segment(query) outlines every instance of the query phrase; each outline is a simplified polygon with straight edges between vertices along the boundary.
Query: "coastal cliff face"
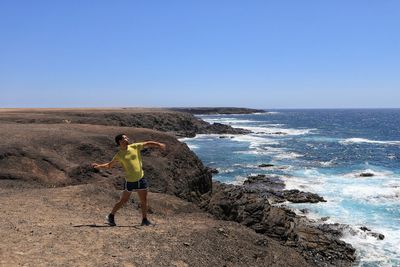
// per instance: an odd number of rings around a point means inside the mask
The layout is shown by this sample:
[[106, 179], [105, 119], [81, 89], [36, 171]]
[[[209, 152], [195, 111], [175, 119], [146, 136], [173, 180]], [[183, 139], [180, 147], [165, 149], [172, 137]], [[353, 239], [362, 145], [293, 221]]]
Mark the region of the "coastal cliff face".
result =
[[173, 136], [152, 130], [121, 127], [115, 127], [96, 125], [64, 124], [2, 124], [0, 135], [5, 137], [0, 145], [0, 179], [27, 181], [32, 184], [47, 186], [64, 186], [77, 184], [99, 182], [112, 185], [121, 185], [124, 175], [121, 169], [110, 171], [101, 172], [92, 168], [90, 164], [94, 162], [109, 162], [118, 150], [113, 139], [114, 136], [120, 133], [125, 133], [135, 142], [150, 140], [160, 141], [167, 145], [167, 150], [162, 152], [150, 148], [143, 153], [145, 173], [149, 180], [154, 191], [176, 195], [186, 199], [195, 201], [203, 194], [211, 190], [211, 176], [196, 155], [190, 151], [188, 147], [177, 140]]
[[[147, 110], [142, 113], [136, 110], [133, 115], [125, 111], [112, 112], [88, 111], [87, 117], [85, 111], [74, 111], [70, 114], [63, 111], [41, 111], [0, 113], [0, 134], [3, 138], [0, 144], [0, 181], [4, 198], [15, 191], [33, 188], [31, 199], [35, 199], [35, 190], [58, 188], [57, 194], [68, 194], [61, 190], [73, 186], [83, 188], [83, 184], [93, 185], [89, 191], [93, 194], [102, 193], [112, 196], [115, 188], [121, 188], [125, 176], [120, 168], [98, 171], [89, 166], [93, 162], [108, 162], [117, 151], [114, 140], [114, 136], [121, 133], [127, 134], [133, 142], [149, 140], [159, 141], [168, 145], [166, 150], [149, 149], [143, 152], [143, 162], [146, 175], [149, 179], [152, 192], [160, 193], [159, 198], [166, 194], [176, 196], [192, 202], [219, 219], [236, 222], [254, 230], [257, 234], [255, 246], [263, 252], [253, 257], [234, 256], [245, 252], [243, 248], [251, 245], [242, 240], [238, 242], [238, 234], [221, 221], [218, 225], [208, 220], [209, 225], [217, 225], [216, 237], [211, 237], [211, 229], [206, 236], [210, 239], [217, 238], [208, 255], [197, 255], [189, 265], [203, 266], [195, 262], [203, 257], [215, 257], [217, 264], [225, 263], [244, 264], [254, 266], [350, 266], [354, 259], [354, 249], [349, 245], [339, 240], [338, 236], [310, 224], [306, 218], [299, 217], [288, 209], [272, 206], [259, 186], [254, 186], [254, 177], [248, 186], [234, 186], [212, 182], [211, 172], [186, 145], [178, 141], [174, 134], [180, 130], [182, 119], [168, 120], [173, 126], [161, 128], [169, 133], [149, 129], [121, 126], [121, 121], [139, 118], [142, 126], [156, 127], [156, 116], [160, 121], [174, 116], [175, 112], [164, 116], [164, 112]], [[186, 217], [193, 208], [187, 209], [166, 196], [166, 203], [156, 205], [156, 216], [163, 214], [163, 209], [170, 205], [175, 206], [169, 213]], [[231, 246], [230, 259], [219, 258], [218, 244], [222, 244], [219, 238], [231, 240], [224, 246]], [[95, 197], [105, 213], [112, 203], [103, 204], [106, 200]], [[84, 193], [73, 193], [84, 201], [89, 201], [89, 196], [82, 197]], [[195, 222], [186, 222], [195, 227], [201, 227]], [[46, 195], [52, 196], [50, 191], [39, 191]], [[167, 228], [162, 230], [169, 233], [172, 229]], [[12, 198], [4, 200], [13, 204]], [[178, 228], [186, 228], [184, 223]], [[177, 218], [177, 224], [183, 220]], [[201, 238], [194, 241], [201, 243]], [[191, 118], [185, 115], [181, 118]]]

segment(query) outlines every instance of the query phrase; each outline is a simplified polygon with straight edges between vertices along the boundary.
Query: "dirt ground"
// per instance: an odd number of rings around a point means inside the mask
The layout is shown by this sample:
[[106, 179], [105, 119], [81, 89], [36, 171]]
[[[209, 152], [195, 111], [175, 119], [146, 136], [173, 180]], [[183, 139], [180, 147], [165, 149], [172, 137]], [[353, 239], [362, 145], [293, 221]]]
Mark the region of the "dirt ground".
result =
[[203, 212], [195, 205], [170, 195], [154, 193], [149, 193], [149, 202], [154, 213], [149, 215], [149, 219], [154, 222], [155, 226], [140, 226], [141, 216], [137, 204], [137, 196], [116, 214], [117, 227], [105, 226], [105, 217], [118, 199], [120, 191], [95, 184], [88, 184], [54, 188], [35, 188], [16, 181], [0, 180], [0, 238], [0, 266], [7, 266], [308, 266], [307, 262], [294, 250], [236, 223], [216, 220], [208, 213]]

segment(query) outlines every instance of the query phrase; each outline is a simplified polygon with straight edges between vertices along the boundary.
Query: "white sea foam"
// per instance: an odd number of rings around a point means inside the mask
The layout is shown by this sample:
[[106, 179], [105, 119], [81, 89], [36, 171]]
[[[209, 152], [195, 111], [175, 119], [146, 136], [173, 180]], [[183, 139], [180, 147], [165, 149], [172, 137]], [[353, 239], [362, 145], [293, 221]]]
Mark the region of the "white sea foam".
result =
[[249, 143], [249, 150], [233, 152], [236, 153], [241, 154], [270, 155], [277, 151], [275, 149], [269, 146], [273, 145], [277, 145], [280, 143], [270, 138], [261, 137], [253, 135], [238, 135], [231, 139], [230, 140], [238, 142], [245, 142]]
[[280, 148], [265, 146], [263, 146], [257, 147], [257, 145], [253, 145], [251, 150], [239, 151], [233, 152], [237, 154], [256, 155], [262, 155], [273, 156], [281, 154], [286, 153], [284, 149]]
[[227, 124], [233, 126], [231, 125], [243, 124], [255, 122], [251, 120], [238, 119], [234, 118], [203, 118], [203, 120], [209, 123], [218, 123]]
[[294, 136], [299, 135], [304, 135], [312, 133], [316, 131], [316, 129], [298, 129], [282, 128], [283, 124], [264, 124], [256, 126], [251, 126], [247, 124], [255, 123], [256, 121], [244, 119], [230, 118], [232, 117], [224, 118], [216, 118], [202, 118], [205, 122], [213, 123], [217, 122], [218, 123], [227, 124], [233, 127], [237, 127], [252, 131], [254, 133], [260, 134], [277, 135], [290, 135]]
[[398, 202], [400, 199], [400, 188], [389, 187], [385, 186], [379, 186], [379, 189], [377, 189], [377, 185], [371, 185], [358, 184], [354, 185], [348, 185], [343, 188], [342, 195], [347, 198], [357, 199], [360, 200], [372, 203], [379, 203], [386, 202], [384, 203], [394, 202]]
[[253, 150], [237, 151], [236, 151], [232, 153], [237, 154], [254, 155], [269, 155], [273, 154], [269, 151], [260, 149], [253, 149]]
[[219, 138], [221, 136], [225, 136], [229, 137], [231, 135], [225, 134], [198, 134], [194, 137], [189, 137], [179, 138], [178, 140], [182, 142], [184, 142], [198, 139], [210, 141], [216, 139], [214, 138]]
[[262, 127], [281, 127], [285, 125], [286, 124], [262, 124], [258, 126]]
[[301, 157], [303, 157], [303, 155], [293, 152], [285, 152], [287, 153], [282, 153], [274, 156], [274, 159], [278, 160], [287, 159], [293, 159]]
[[[376, 186], [374, 186], [344, 185], [347, 190], [345, 195], [336, 196], [332, 198], [324, 196], [329, 202], [314, 204], [288, 204], [291, 208], [296, 208], [298, 212], [302, 208], [308, 208], [307, 217], [312, 219], [317, 220], [321, 217], [318, 210], [329, 210], [328, 216], [330, 217], [325, 223], [343, 223], [352, 225], [351, 228], [345, 229], [343, 240], [351, 244], [357, 249], [357, 253], [361, 261], [360, 266], [368, 265], [375, 266], [400, 266], [400, 254], [397, 252], [400, 251], [400, 232], [399, 225], [385, 227], [382, 223], [382, 218], [377, 214], [370, 214], [368, 218], [360, 218], [345, 208], [341, 206], [341, 200], [356, 197], [361, 195], [364, 198], [375, 198], [377, 194]], [[374, 237], [358, 229], [362, 226], [367, 226], [374, 232], [384, 234], [385, 240], [378, 240]], [[323, 187], [318, 189], [312, 182], [306, 183], [309, 189], [326, 190], [326, 185], [322, 181]], [[291, 177], [284, 181], [287, 185], [291, 183], [285, 181], [293, 181], [296, 188], [297, 182], [304, 180], [301, 178]], [[380, 196], [385, 198], [393, 196], [391, 192], [386, 191], [387, 187], [383, 192], [379, 192]], [[309, 175], [314, 176], [319, 172], [315, 170], [310, 170]], [[384, 199], [380, 199], [380, 203]]]
[[334, 174], [327, 174], [318, 170], [318, 168], [311, 168], [297, 169], [293, 167], [289, 169], [291, 176], [285, 177], [283, 178], [285, 182], [287, 189], [302, 189], [302, 190], [320, 194], [330, 201], [342, 201], [341, 191], [345, 184], [337, 180], [343, 179], [348, 180]]
[[317, 129], [296, 129], [284, 128], [280, 128], [277, 126], [270, 127], [252, 126], [240, 126], [240, 129], [241, 128], [252, 131], [254, 133], [264, 135], [284, 136], [287, 135], [294, 136], [301, 135], [305, 135], [314, 133]]
[[328, 161], [320, 161], [319, 164], [324, 167], [328, 167], [332, 166], [336, 164], [336, 160], [337, 160], [336, 158]]
[[232, 165], [236, 168], [241, 168], [252, 169], [257, 168], [258, 165], [252, 164], [241, 164], [237, 163]]
[[199, 149], [199, 146], [191, 144], [187, 144], [190, 149], [193, 150]]
[[236, 135], [238, 136], [234, 136], [231, 140], [241, 142], [249, 142], [250, 144], [250, 148], [255, 148], [260, 146], [261, 145], [276, 145], [280, 143], [275, 140], [270, 138], [261, 137], [253, 135]]
[[339, 143], [345, 145], [361, 143], [378, 144], [395, 145], [400, 145], [400, 141], [383, 141], [371, 140], [363, 138], [349, 138], [347, 139], [346, 139], [339, 141]]
[[234, 172], [236, 170], [233, 168], [219, 168], [217, 169], [219, 173], [219, 174], [223, 174], [230, 173]]
[[244, 181], [248, 178], [247, 177], [241, 176], [235, 176], [234, 180], [226, 183], [228, 184], [239, 185], [243, 185]]
[[323, 192], [324, 186], [325, 185], [324, 181], [320, 178], [316, 178], [310, 177], [309, 179], [305, 179], [302, 177], [284, 177], [283, 179], [285, 183], [285, 188], [289, 190], [294, 189], [299, 189], [315, 193], [319, 192]]
[[400, 254], [397, 252], [400, 251], [400, 238], [399, 231], [389, 229], [379, 228], [374, 228], [373, 231], [384, 234], [386, 239], [382, 240], [377, 240], [376, 238], [369, 235], [354, 227], [352, 231], [356, 232], [358, 234], [349, 233], [345, 233], [342, 239], [347, 242], [353, 245], [356, 249], [357, 253], [361, 260], [360, 265], [361, 266], [369, 265], [374, 266], [399, 266], [400, 262]]

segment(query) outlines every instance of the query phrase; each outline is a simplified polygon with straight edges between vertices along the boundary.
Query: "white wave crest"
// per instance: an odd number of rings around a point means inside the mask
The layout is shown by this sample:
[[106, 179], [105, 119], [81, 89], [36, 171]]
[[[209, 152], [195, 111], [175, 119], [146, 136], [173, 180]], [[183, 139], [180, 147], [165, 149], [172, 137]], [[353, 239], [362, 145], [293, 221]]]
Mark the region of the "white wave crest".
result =
[[284, 128], [280, 128], [276, 126], [270, 127], [250, 126], [240, 126], [240, 128], [241, 128], [252, 131], [254, 133], [261, 135], [270, 135], [279, 136], [284, 135], [282, 136], [289, 135], [293, 136], [311, 134], [317, 130], [315, 129], [296, 129]]
[[319, 164], [324, 167], [328, 167], [332, 166], [336, 164], [336, 159], [331, 159], [333, 160], [325, 161], [320, 161]]
[[263, 137], [261, 137], [253, 135], [237, 135], [239, 136], [235, 136], [230, 140], [241, 142], [249, 142], [250, 144], [250, 148], [253, 148], [258, 147], [261, 145], [276, 145], [280, 143], [275, 140]]
[[396, 145], [400, 145], [400, 141], [383, 141], [371, 140], [363, 138], [347, 138], [349, 139], [345, 139], [338, 142], [341, 144], [346, 145], [358, 143], [362, 143], [377, 144], [381, 144]]
[[232, 126], [234, 125], [241, 124], [252, 123], [255, 121], [242, 119], [230, 118], [203, 118], [203, 120], [209, 123], [217, 123], [228, 124]]
[[217, 169], [219, 173], [219, 174], [223, 174], [230, 173], [234, 172], [236, 170], [233, 168], [219, 168]]
[[191, 144], [187, 144], [188, 147], [192, 150], [194, 150], [199, 149], [199, 146]]
[[293, 159], [301, 157], [303, 157], [303, 155], [293, 152], [285, 152], [287, 153], [282, 153], [275, 156], [273, 157], [278, 160], [287, 159]]
[[362, 185], [359, 184], [355, 185], [350, 185], [343, 188], [343, 195], [348, 198], [351, 198], [360, 200], [373, 203], [382, 203], [383, 200], [385, 203], [392, 202], [396, 202], [400, 200], [400, 188], [384, 186], [380, 186], [378, 191], [376, 185]]
[[383, 228], [374, 228], [373, 231], [384, 234], [386, 238], [383, 240], [379, 240], [363, 232], [358, 228], [354, 227], [351, 231], [353, 233], [345, 232], [344, 235], [343, 240], [348, 243], [352, 244], [357, 250], [360, 257], [360, 266], [380, 266], [384, 267], [399, 266], [400, 260], [400, 254], [397, 252], [400, 251], [400, 236], [399, 231], [393, 229]]
[[234, 180], [229, 182], [225, 182], [228, 184], [239, 185], [243, 185], [244, 181], [248, 178], [247, 177], [241, 176], [235, 176]]

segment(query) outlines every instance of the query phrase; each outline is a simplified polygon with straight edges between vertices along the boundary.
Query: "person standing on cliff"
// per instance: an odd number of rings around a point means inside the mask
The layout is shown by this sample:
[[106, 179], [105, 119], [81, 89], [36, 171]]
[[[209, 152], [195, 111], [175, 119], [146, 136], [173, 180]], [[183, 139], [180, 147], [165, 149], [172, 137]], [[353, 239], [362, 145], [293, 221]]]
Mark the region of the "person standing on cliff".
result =
[[112, 161], [104, 164], [93, 163], [92, 166], [97, 169], [109, 169], [115, 166], [118, 161], [125, 171], [126, 179], [124, 186], [124, 190], [119, 201], [114, 206], [110, 214], [106, 217], [107, 223], [111, 226], [116, 226], [114, 217], [116, 212], [128, 201], [133, 191], [137, 192], [140, 199], [142, 215], [142, 226], [148, 226], [152, 224], [147, 218], [147, 180], [144, 176], [144, 172], [142, 168], [142, 162], [141, 151], [145, 148], [157, 148], [165, 150], [166, 146], [165, 144], [151, 141], [129, 144], [129, 138], [124, 134], [120, 134], [115, 137], [115, 141], [119, 147], [119, 150], [113, 158]]

